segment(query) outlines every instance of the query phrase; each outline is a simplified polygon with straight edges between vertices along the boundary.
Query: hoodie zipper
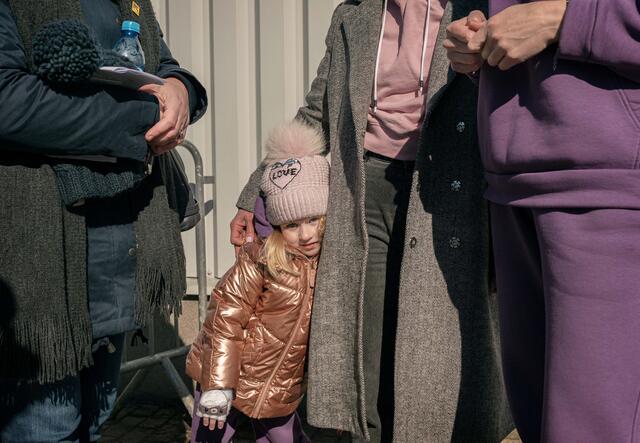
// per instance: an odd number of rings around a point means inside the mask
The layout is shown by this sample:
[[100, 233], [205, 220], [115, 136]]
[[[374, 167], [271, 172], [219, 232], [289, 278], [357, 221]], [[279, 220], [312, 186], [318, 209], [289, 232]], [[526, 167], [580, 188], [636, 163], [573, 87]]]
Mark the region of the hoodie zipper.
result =
[[[373, 114], [376, 114], [378, 102], [378, 75], [381, 52], [385, 29], [388, 4], [388, 0], [384, 0], [381, 31], [378, 40], [376, 59], [375, 65], [371, 106]], [[420, 72], [418, 82], [418, 89], [419, 95], [423, 93], [425, 82], [425, 76], [424, 67], [426, 56], [426, 51], [428, 44], [431, 13], [431, 0], [427, 0], [427, 11], [425, 19], [425, 23], [423, 29], [423, 41], [420, 65]]]
[[307, 280], [306, 287], [301, 305], [300, 311], [295, 327], [294, 325], [293, 333], [289, 339], [279, 358], [277, 363], [264, 386], [257, 401], [251, 416], [258, 417], [274, 377], [280, 368], [287, 354], [290, 349], [297, 334], [303, 317], [304, 307], [309, 297], [310, 293], [313, 289], [310, 284], [310, 276], [312, 271], [313, 273], [311, 260], [305, 257], [309, 265], [307, 268], [306, 275]]

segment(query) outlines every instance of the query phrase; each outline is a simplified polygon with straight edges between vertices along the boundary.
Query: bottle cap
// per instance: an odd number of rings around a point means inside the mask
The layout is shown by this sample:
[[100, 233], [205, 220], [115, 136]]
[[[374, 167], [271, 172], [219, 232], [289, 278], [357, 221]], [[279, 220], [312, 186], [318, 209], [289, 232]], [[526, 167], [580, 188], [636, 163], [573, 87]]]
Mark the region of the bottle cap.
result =
[[124, 21], [122, 24], [121, 30], [124, 31], [131, 31], [135, 32], [139, 34], [140, 32], [140, 24], [134, 21]]

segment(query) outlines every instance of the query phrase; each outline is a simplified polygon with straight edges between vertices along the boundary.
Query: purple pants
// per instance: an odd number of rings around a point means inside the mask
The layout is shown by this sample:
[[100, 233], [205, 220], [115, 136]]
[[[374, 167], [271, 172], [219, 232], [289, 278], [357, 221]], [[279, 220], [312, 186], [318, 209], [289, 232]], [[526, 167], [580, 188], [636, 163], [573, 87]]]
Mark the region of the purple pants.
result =
[[[310, 443], [309, 439], [304, 432], [302, 426], [301, 421], [297, 412], [284, 417], [260, 419], [250, 419], [256, 438], [256, 443]], [[201, 393], [197, 389], [194, 400], [195, 406], [192, 421], [192, 428], [191, 443], [230, 443], [235, 435], [239, 422], [243, 414], [234, 408], [230, 412], [227, 418], [225, 425], [222, 430], [216, 428], [213, 432], [202, 424], [202, 419], [194, 413], [198, 406]]]
[[524, 442], [572, 442], [591, 443], [614, 442], [640, 443], [640, 211], [617, 209], [571, 210], [517, 208], [492, 204], [491, 210], [499, 300], [504, 374], [513, 417]]

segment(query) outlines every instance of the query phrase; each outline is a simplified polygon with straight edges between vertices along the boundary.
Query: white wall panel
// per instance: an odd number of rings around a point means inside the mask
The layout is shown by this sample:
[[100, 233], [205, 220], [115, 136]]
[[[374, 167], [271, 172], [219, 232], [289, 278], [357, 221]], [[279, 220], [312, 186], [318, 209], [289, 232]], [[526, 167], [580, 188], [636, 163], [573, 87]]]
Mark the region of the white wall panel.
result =
[[[207, 269], [209, 277], [219, 277], [233, 262], [233, 249], [229, 244], [229, 221], [235, 213], [235, 202], [244, 184], [262, 156], [262, 140], [273, 126], [292, 117], [303, 102], [304, 95], [315, 75], [316, 68], [324, 53], [324, 41], [332, 13], [339, 0], [152, 0], [159, 21], [170, 49], [181, 64], [195, 74], [205, 86], [209, 94], [209, 113], [190, 129], [188, 136], [199, 148], [205, 160], [207, 212]], [[195, 236], [190, 232], [185, 235], [189, 276], [195, 276]], [[186, 151], [181, 151], [191, 177], [193, 166]]]

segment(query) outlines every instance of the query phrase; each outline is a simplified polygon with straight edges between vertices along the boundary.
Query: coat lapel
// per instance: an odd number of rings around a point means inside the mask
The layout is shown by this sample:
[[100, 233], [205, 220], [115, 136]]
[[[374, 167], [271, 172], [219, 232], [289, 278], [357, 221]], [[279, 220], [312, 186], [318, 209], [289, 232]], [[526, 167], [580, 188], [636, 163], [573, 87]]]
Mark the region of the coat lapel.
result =
[[366, 129], [368, 110], [371, 100], [379, 34], [381, 29], [383, 1], [379, 0], [365, 0], [343, 18], [343, 24], [349, 63], [349, 93], [359, 155], [363, 153], [364, 147], [364, 134]]
[[449, 68], [449, 63], [446, 52], [442, 44], [446, 38], [446, 28], [452, 21], [453, 4], [450, 0], [446, 6], [437, 37], [436, 44], [430, 67], [427, 94], [427, 120], [442, 94], [452, 82], [455, 75]]

